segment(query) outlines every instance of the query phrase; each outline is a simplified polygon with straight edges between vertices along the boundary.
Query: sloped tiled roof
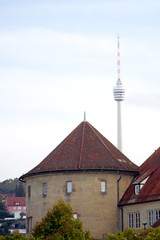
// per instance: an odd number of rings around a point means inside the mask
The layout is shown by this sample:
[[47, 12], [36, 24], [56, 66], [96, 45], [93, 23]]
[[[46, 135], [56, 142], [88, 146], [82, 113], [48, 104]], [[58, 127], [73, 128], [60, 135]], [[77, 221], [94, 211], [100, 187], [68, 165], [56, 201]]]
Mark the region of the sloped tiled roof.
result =
[[[120, 201], [120, 205], [132, 204], [137, 203], [145, 202], [149, 201], [160, 200], [160, 148], [158, 148], [140, 167], [140, 175], [136, 177], [135, 178]], [[146, 182], [140, 191], [138, 195], [135, 195], [135, 185], [140, 183], [147, 178]]]
[[33, 175], [38, 174], [59, 171], [66, 171], [89, 170], [116, 170], [138, 172], [138, 167], [133, 163], [121, 152], [110, 142], [87, 121], [84, 121], [77, 126], [49, 155], [39, 164], [34, 168], [26, 174], [21, 177], [20, 179]]
[[12, 206], [26, 206], [26, 197], [6, 197], [6, 203], [7, 207]]

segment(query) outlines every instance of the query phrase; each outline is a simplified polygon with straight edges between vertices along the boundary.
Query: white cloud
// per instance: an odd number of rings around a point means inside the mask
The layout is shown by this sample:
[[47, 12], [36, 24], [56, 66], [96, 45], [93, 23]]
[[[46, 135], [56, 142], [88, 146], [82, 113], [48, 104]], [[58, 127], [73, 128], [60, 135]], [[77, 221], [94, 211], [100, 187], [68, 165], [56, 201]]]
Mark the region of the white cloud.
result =
[[78, 34], [72, 34], [60, 32], [56, 32], [52, 30], [42, 29], [26, 29], [24, 30], [19, 30], [12, 32], [1, 31], [0, 34], [1, 38], [0, 39], [1, 52], [3, 57], [8, 57], [16, 59], [33, 60], [39, 60], [40, 57], [44, 61], [50, 61], [50, 59], [60, 60], [62, 57], [68, 59], [68, 57], [75, 55], [81, 56], [81, 57], [87, 54], [102, 54], [107, 54], [112, 55], [114, 48], [114, 43], [113, 38], [100, 36], [98, 37], [94, 36], [90, 36]]

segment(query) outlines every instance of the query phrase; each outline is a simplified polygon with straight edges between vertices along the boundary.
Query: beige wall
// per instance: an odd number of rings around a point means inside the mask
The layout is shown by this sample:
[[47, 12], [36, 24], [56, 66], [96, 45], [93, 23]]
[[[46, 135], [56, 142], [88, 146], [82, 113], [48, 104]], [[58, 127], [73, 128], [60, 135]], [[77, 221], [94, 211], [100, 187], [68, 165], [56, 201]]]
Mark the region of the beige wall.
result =
[[140, 212], [140, 228], [141, 228], [145, 227], [143, 225], [143, 221], [146, 221], [147, 223], [147, 228], [148, 226], [148, 212], [149, 210], [153, 210], [153, 222], [155, 222], [155, 210], [160, 209], [160, 201], [153, 201], [155, 202], [150, 202], [138, 204], [129, 205], [125, 206], [123, 206], [123, 210], [124, 224], [124, 230], [127, 226], [128, 228], [128, 213], [133, 213], [134, 215], [134, 228], [135, 226], [135, 214], [136, 212]]
[[[27, 217], [33, 217], [33, 225], [42, 218], [51, 207], [61, 199], [68, 203], [72, 206], [74, 212], [78, 213], [78, 218], [82, 221], [85, 229], [89, 229], [91, 233], [94, 237], [100, 238], [108, 232], [116, 232], [120, 227], [120, 216], [119, 209], [117, 206], [117, 181], [121, 175], [118, 174], [105, 172], [97, 173], [86, 172], [82, 173], [60, 173], [45, 175], [33, 176], [25, 179], [26, 181], [26, 191], [31, 184], [31, 195], [30, 199], [26, 198], [27, 202]], [[120, 197], [124, 194], [133, 177], [128, 175], [123, 175], [120, 181]], [[69, 195], [67, 195], [66, 190], [66, 181], [72, 181], [72, 193]], [[101, 193], [101, 180], [105, 180], [107, 184], [106, 185], [106, 193]], [[43, 199], [43, 183], [47, 183], [47, 197]]]

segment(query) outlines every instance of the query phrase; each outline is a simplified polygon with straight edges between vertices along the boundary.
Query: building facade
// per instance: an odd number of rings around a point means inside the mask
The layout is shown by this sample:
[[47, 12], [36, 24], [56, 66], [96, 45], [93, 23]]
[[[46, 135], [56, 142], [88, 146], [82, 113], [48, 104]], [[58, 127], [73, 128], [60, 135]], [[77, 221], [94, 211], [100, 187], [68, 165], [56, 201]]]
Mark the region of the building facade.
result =
[[125, 193], [120, 202], [120, 206], [122, 210], [123, 214], [123, 218], [124, 230], [126, 227], [137, 228], [150, 227], [154, 225], [160, 218], [160, 147], [139, 167], [140, 174], [134, 178], [134, 179]]
[[14, 214], [14, 215], [16, 218], [20, 218], [20, 214], [23, 213], [25, 214], [26, 212], [26, 197], [19, 197], [11, 196], [7, 196], [5, 199], [6, 208], [9, 213]]

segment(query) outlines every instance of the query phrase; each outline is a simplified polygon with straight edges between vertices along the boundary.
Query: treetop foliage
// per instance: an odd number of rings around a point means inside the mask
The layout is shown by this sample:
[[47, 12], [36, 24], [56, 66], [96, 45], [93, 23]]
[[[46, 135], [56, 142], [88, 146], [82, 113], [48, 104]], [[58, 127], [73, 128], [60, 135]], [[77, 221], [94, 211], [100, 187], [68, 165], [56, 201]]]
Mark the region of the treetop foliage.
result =
[[82, 228], [82, 224], [78, 219], [74, 219], [72, 209], [70, 205], [63, 202], [64, 201], [59, 201], [58, 204], [53, 205], [53, 206], [52, 210], [48, 212], [41, 222], [37, 223], [34, 228], [32, 234], [36, 239], [41, 240], [43, 239], [48, 240], [89, 240], [93, 239], [90, 235], [89, 231], [84, 231]]
[[8, 179], [2, 182], [0, 182], [0, 194], [15, 194], [16, 197], [24, 197], [25, 195], [25, 190], [24, 183], [20, 182], [18, 178], [14, 178], [16, 179]]

